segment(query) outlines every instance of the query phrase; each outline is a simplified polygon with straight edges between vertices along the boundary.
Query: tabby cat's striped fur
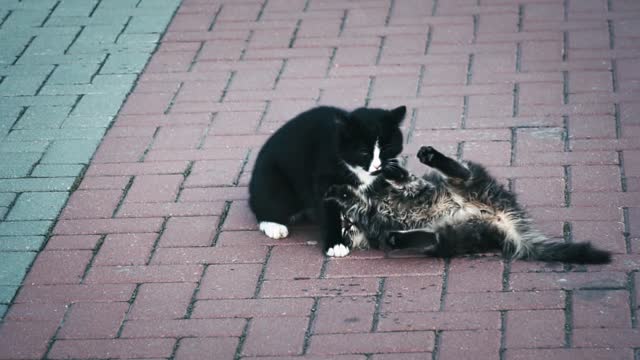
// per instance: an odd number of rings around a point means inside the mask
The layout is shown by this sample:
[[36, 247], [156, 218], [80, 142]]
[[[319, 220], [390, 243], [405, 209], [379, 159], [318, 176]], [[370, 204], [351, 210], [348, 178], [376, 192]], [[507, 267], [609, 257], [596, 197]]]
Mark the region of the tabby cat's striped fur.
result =
[[500, 249], [507, 258], [575, 263], [609, 263], [610, 253], [592, 247], [590, 243], [567, 243], [550, 240], [534, 228], [532, 220], [517, 202], [515, 195], [500, 184], [480, 165], [471, 161], [460, 163], [445, 156], [431, 147], [422, 147], [417, 155], [421, 162], [437, 170], [429, 172], [422, 177], [413, 176], [397, 164], [387, 164], [378, 184], [364, 192], [348, 185], [340, 185], [330, 188], [324, 200], [336, 202], [343, 212], [343, 237], [357, 240], [361, 247], [369, 246], [394, 249], [416, 248], [431, 256], [448, 257]]

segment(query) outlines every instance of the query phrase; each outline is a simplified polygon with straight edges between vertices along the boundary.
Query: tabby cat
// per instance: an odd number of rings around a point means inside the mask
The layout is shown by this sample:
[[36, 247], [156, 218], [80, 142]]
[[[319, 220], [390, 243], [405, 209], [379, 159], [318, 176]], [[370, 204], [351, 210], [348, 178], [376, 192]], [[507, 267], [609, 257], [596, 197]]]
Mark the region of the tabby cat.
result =
[[533, 228], [532, 220], [517, 202], [515, 196], [493, 178], [482, 165], [470, 161], [458, 162], [427, 146], [420, 149], [417, 156], [422, 163], [438, 171], [430, 171], [422, 177], [416, 177], [394, 162], [388, 162], [382, 170], [383, 178], [376, 181], [376, 185], [365, 191], [346, 185], [332, 186], [325, 195], [325, 201], [338, 204], [343, 214], [343, 235], [346, 239], [355, 238], [366, 238], [369, 246], [387, 249], [418, 249], [427, 255], [444, 258], [500, 249], [506, 258], [588, 264], [610, 263], [610, 253], [593, 247], [590, 243], [568, 243], [552, 241]]

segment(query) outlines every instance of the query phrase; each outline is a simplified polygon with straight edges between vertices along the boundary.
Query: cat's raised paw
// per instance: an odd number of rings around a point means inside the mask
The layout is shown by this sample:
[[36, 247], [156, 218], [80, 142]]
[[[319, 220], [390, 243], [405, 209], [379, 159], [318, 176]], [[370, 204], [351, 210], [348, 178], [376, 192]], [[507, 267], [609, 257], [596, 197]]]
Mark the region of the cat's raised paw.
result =
[[263, 232], [269, 237], [273, 239], [277, 239], [284, 238], [288, 236], [288, 228], [284, 225], [272, 222], [260, 222], [259, 229]]
[[431, 164], [434, 159], [439, 153], [439, 152], [432, 147], [430, 146], [425, 146], [421, 147], [417, 155], [417, 156], [421, 163], [428, 165]]
[[326, 255], [332, 257], [343, 257], [349, 254], [350, 251], [348, 247], [342, 244], [337, 244], [327, 250]]

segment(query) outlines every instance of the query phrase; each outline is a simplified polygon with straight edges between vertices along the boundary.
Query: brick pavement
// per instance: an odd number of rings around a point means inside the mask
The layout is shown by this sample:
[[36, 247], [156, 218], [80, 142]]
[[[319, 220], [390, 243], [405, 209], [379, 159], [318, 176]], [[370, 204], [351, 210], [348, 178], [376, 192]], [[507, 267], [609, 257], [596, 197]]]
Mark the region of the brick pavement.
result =
[[[19, 290], [8, 309], [0, 329], [0, 358], [201, 358], [215, 354], [216, 359], [250, 358], [369, 359], [637, 359], [640, 355], [640, 332], [637, 322], [640, 255], [640, 126], [637, 118], [640, 107], [640, 3], [626, 0], [372, 0], [368, 1], [302, 0], [233, 1], [183, 0], [161, 43], [49, 234], [47, 229], [65, 200], [57, 200], [32, 179], [32, 150], [14, 158], [8, 168], [17, 178], [0, 182], [1, 190], [30, 195], [13, 205], [15, 195], [1, 195], [8, 212], [0, 230], [24, 235], [50, 235]], [[270, 240], [259, 233], [246, 202], [246, 188], [256, 151], [269, 134], [291, 116], [318, 103], [349, 107], [407, 105], [411, 110], [405, 126], [409, 167], [421, 170], [413, 155], [420, 145], [431, 144], [454, 156], [482, 161], [521, 197], [542, 229], [552, 237], [572, 241], [591, 241], [616, 253], [611, 265], [587, 267], [504, 261], [492, 256], [447, 261], [404, 256], [389, 258], [377, 251], [354, 252], [344, 259], [326, 259], [321, 254], [313, 228], [294, 228], [290, 239]], [[1, 114], [20, 118], [16, 124], [43, 123], [41, 105], [53, 105], [45, 90], [60, 94], [78, 86], [48, 83], [58, 71], [85, 79], [97, 69], [76, 60], [98, 56], [80, 51], [75, 55], [48, 54], [37, 58], [61, 62], [41, 88], [44, 78], [16, 81], [4, 65], [0, 90], [27, 96], [1, 99], [15, 109]], [[80, 118], [47, 108], [52, 122], [65, 114], [61, 130], [11, 130], [1, 147], [35, 149], [56, 154], [56, 147], [38, 147], [40, 139], [54, 136], [89, 137], [95, 146], [100, 137], [83, 128], [65, 128], [66, 121], [77, 125]], [[11, 222], [13, 213], [49, 218], [30, 227], [39, 233], [25, 234]], [[44, 20], [11, 20], [23, 11], [4, 12], [2, 27], [40, 23]], [[126, 55], [110, 69], [140, 69], [144, 61]], [[86, 11], [66, 21], [52, 16], [45, 21], [60, 25], [87, 24]], [[35, 37], [25, 52], [19, 45], [13, 53], [37, 56], [44, 43]], [[118, 104], [103, 105], [100, 96], [80, 109], [117, 111]], [[51, 8], [73, 12], [85, 2], [50, 2]], [[114, 35], [102, 27], [86, 34], [91, 39]], [[72, 185], [57, 178], [46, 183], [66, 190]], [[115, 81], [94, 82], [84, 95]], [[35, 253], [14, 252], [25, 265]], [[72, 171], [66, 166], [41, 169], [44, 173]], [[151, 10], [127, 9], [133, 20]], [[43, 239], [21, 238], [19, 245], [33, 240], [35, 250]], [[90, 116], [83, 121], [100, 121], [109, 122], [102, 116]], [[131, 36], [133, 42], [147, 42], [147, 36]], [[26, 8], [36, 2], [8, 3]], [[150, 6], [151, 1], [120, 2]], [[16, 59], [2, 53], [5, 64]]]

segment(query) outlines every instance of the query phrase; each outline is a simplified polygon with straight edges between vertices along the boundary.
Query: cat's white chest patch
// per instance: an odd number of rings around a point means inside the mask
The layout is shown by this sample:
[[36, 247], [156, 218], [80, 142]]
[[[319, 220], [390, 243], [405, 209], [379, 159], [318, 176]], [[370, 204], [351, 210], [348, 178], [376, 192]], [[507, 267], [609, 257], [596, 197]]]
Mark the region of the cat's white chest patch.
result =
[[372, 159], [367, 168], [358, 165], [354, 166], [350, 165], [349, 163], [345, 162], [346, 167], [357, 177], [360, 182], [359, 189], [364, 189], [369, 187], [373, 182], [376, 179], [377, 175], [373, 175], [371, 174], [381, 169], [382, 165], [382, 161], [380, 157], [381, 153], [381, 149], [379, 143], [379, 139], [376, 139], [372, 151]]
[[356, 175], [359, 180], [361, 184], [360, 187], [366, 187], [370, 186], [373, 182], [375, 180], [376, 176], [372, 175], [361, 167], [359, 166], [355, 166], [355, 167], [348, 164], [346, 164], [347, 168], [354, 174]]

